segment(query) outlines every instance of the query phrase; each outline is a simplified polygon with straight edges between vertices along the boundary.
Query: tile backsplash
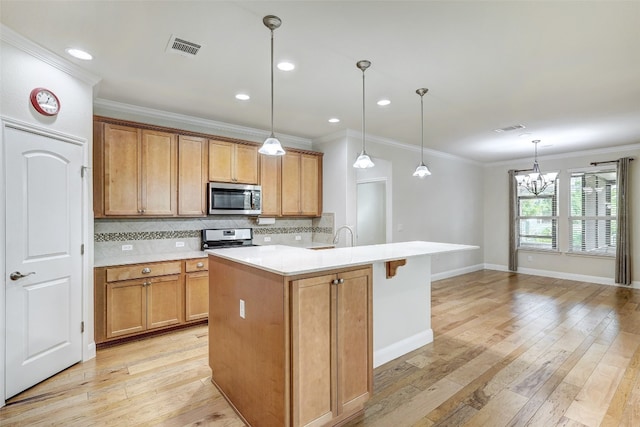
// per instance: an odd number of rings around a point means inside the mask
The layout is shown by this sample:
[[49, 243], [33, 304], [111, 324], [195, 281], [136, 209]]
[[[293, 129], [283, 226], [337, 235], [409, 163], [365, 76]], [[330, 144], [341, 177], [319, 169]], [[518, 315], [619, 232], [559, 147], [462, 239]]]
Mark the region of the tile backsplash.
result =
[[273, 225], [257, 225], [255, 218], [231, 216], [177, 219], [96, 219], [94, 225], [94, 251], [96, 260], [127, 255], [141, 255], [157, 253], [172, 253], [186, 251], [199, 251], [201, 243], [201, 230], [211, 228], [253, 228], [253, 243], [262, 245], [269, 244], [307, 245], [313, 243], [332, 243], [334, 227], [334, 213], [324, 213], [320, 218], [292, 218], [276, 219]]

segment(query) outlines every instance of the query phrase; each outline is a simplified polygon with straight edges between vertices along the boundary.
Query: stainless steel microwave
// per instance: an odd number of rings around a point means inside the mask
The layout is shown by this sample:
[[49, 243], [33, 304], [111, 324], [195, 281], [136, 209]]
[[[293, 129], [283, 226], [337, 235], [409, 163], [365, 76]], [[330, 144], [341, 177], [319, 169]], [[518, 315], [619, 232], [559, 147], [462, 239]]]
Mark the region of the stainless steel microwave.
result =
[[261, 186], [257, 185], [234, 184], [214, 182], [208, 182], [209, 215], [261, 215]]

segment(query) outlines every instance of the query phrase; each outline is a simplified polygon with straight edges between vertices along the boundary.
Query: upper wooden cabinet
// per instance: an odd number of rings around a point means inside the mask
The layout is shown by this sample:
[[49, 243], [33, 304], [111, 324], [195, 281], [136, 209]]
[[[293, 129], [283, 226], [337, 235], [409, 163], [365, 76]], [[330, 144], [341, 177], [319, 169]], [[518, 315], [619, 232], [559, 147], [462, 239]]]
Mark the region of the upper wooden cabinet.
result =
[[216, 140], [209, 140], [209, 181], [251, 184], [258, 184], [258, 146], [248, 145]]
[[204, 138], [180, 135], [178, 141], [178, 215], [195, 217], [207, 215], [207, 201], [206, 186], [208, 179], [208, 141]]
[[260, 155], [260, 183], [262, 190], [261, 198], [262, 206], [262, 215], [267, 216], [281, 216], [281, 195], [282, 191], [281, 180], [281, 156], [272, 156]]
[[98, 176], [102, 171], [102, 176], [96, 178], [94, 186], [102, 184], [102, 188], [94, 192], [95, 203], [94, 208], [95, 216], [137, 216], [141, 215], [158, 216], [172, 216], [176, 215], [177, 173], [177, 139], [175, 134], [151, 130], [140, 129], [112, 124], [103, 123], [99, 132], [102, 151], [94, 154], [94, 167]]
[[281, 177], [282, 183], [282, 189], [281, 212], [282, 216], [320, 216], [322, 212], [322, 157], [319, 155], [293, 152], [289, 152], [282, 157], [282, 173]]

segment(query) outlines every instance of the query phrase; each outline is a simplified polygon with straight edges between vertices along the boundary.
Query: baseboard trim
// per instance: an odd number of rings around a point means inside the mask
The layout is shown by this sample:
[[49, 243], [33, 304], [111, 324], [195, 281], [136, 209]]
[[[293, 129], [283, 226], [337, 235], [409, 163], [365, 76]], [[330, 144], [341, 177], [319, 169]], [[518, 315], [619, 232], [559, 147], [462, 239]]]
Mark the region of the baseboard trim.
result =
[[484, 264], [479, 264], [470, 266], [438, 273], [431, 275], [431, 280], [434, 281], [441, 280], [453, 277], [460, 275], [482, 270], [486, 268]]
[[[578, 274], [545, 270], [526, 268], [518, 267], [517, 273], [554, 278], [568, 280], [593, 283], [624, 288], [629, 288], [640, 289], [640, 281], [633, 281], [631, 286], [622, 285], [614, 282], [614, 278]], [[509, 271], [507, 266], [492, 264], [484, 264], [484, 269], [500, 271]]]
[[373, 364], [375, 368], [388, 362], [409, 352], [419, 348], [434, 341], [433, 329], [428, 329], [383, 348], [374, 351], [373, 358]]

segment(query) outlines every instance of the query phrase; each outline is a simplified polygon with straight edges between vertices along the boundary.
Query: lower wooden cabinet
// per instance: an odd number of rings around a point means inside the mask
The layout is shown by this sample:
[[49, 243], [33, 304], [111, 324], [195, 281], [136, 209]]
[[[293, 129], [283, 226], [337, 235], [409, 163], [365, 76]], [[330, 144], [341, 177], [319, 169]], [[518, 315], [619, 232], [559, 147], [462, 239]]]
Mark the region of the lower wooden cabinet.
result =
[[295, 276], [284, 276], [216, 257], [209, 257], [210, 273], [215, 276], [210, 285], [209, 358], [213, 381], [249, 425], [267, 427], [331, 426], [343, 423], [363, 410], [364, 404], [372, 394], [373, 380], [372, 295], [372, 267], [368, 266]]
[[200, 260], [190, 260], [185, 262], [185, 268], [186, 272], [185, 279], [185, 321], [190, 322], [208, 318], [209, 302], [208, 304], [209, 283], [208, 264], [206, 259]]
[[208, 319], [208, 266], [206, 258], [182, 261], [174, 261], [96, 268], [94, 272], [95, 299], [94, 303], [95, 315], [95, 336], [96, 344], [125, 337], [134, 336], [191, 322]]
[[369, 269], [362, 269], [291, 281], [291, 341], [293, 350], [292, 359], [292, 426], [323, 426], [345, 414], [350, 414], [360, 409], [369, 398], [372, 391], [372, 352], [371, 317], [372, 313], [371, 276]]

